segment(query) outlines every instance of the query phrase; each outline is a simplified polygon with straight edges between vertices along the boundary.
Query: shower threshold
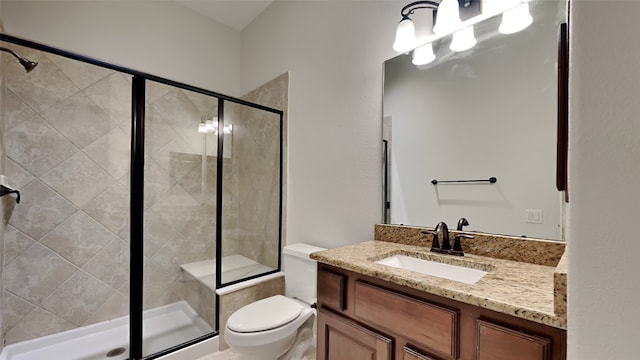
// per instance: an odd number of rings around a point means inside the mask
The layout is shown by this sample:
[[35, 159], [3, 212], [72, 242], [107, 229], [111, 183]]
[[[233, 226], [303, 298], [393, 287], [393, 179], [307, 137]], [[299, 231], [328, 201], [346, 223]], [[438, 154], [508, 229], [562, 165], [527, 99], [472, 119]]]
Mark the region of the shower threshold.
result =
[[[74, 329], [6, 346], [0, 355], [0, 360], [123, 360], [128, 359], [129, 325], [129, 316], [124, 316], [116, 319]], [[187, 341], [214, 332], [213, 328], [206, 323], [184, 300], [145, 311], [143, 315], [144, 340], [143, 347], [144, 354], [152, 354]]]

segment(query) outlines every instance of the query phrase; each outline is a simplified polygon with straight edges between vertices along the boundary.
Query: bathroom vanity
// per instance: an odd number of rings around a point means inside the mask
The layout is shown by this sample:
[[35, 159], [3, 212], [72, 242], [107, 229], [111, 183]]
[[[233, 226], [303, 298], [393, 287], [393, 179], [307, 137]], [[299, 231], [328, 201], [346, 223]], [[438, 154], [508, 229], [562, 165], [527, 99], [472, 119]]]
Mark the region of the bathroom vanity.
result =
[[[419, 228], [384, 226], [376, 225], [376, 238], [389, 237], [388, 231], [396, 232], [396, 241], [370, 241], [317, 253], [311, 256], [318, 261], [318, 359], [377, 359], [410, 359], [547, 360], [566, 359], [566, 273], [563, 269], [563, 243], [491, 236], [487, 239], [468, 240], [462, 245], [469, 251], [464, 258], [430, 253], [427, 237], [419, 236]], [[466, 283], [392, 266], [378, 264], [378, 260], [399, 254], [413, 258], [456, 265], [466, 268], [481, 269], [487, 273], [474, 283]], [[495, 242], [503, 244], [502, 251], [481, 244], [491, 244]], [[536, 252], [545, 255], [535, 257]]]

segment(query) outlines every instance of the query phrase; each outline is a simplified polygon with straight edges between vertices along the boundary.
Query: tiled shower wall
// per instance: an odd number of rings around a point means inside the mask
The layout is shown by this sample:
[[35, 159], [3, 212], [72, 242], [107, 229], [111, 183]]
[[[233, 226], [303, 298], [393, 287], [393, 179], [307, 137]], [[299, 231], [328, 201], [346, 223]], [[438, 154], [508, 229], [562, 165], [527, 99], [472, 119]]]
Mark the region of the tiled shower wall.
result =
[[[278, 158], [280, 141], [280, 126], [279, 119], [276, 115], [266, 116], [264, 112], [245, 107], [234, 107], [234, 113], [230, 114], [234, 125], [232, 183], [237, 185], [237, 202], [231, 205], [235, 210], [230, 212], [237, 215], [237, 237], [231, 241], [226, 236], [223, 240], [224, 255], [233, 254], [240, 254], [273, 268], [277, 268], [278, 256], [278, 227], [280, 166]], [[289, 74], [285, 73], [248, 93], [242, 98], [248, 101], [270, 107], [285, 110], [283, 121], [283, 158], [286, 162], [287, 140], [287, 119]], [[283, 204], [286, 204], [286, 181], [283, 185]], [[283, 220], [282, 229], [286, 227], [284, 221], [286, 214], [283, 207]], [[283, 182], [286, 178], [286, 172], [283, 172]], [[286, 163], [283, 163], [283, 170], [287, 169]], [[286, 238], [283, 232], [283, 245]]]
[[[6, 88], [3, 107], [6, 124], [4, 135], [7, 153], [6, 171], [12, 185], [21, 189], [23, 200], [16, 208], [7, 229], [4, 257], [4, 335], [8, 344], [110, 319], [128, 314], [129, 240], [129, 213], [130, 79], [126, 76], [93, 66], [20, 47], [9, 45], [23, 55], [41, 64], [29, 75], [12, 60], [4, 58]], [[193, 307], [194, 292], [182, 280], [179, 264], [215, 258], [215, 197], [202, 193], [201, 138], [195, 131], [202, 115], [215, 109], [215, 99], [149, 82], [147, 89], [147, 120], [145, 168], [145, 261], [144, 296], [146, 309], [189, 298]], [[208, 191], [215, 191], [215, 166], [209, 166], [207, 175]]]
[[[129, 240], [129, 215], [130, 77], [86, 64], [12, 45], [2, 44], [41, 64], [29, 75], [11, 59], [3, 58], [6, 87], [2, 106], [7, 154], [6, 171], [11, 185], [21, 189], [23, 200], [16, 208], [7, 230], [4, 251], [4, 338], [10, 344], [122, 316], [128, 314]], [[145, 310], [185, 299], [211, 326], [216, 318], [213, 292], [181, 273], [180, 264], [215, 258], [216, 135], [202, 135], [195, 131], [202, 115], [217, 113], [217, 99], [147, 81], [147, 121], [145, 145], [144, 286]], [[247, 108], [228, 106], [235, 131], [224, 143], [232, 144], [230, 154], [225, 153], [223, 219], [226, 230], [223, 246], [226, 255], [241, 254], [271, 267], [277, 266], [277, 222], [269, 221], [278, 210], [278, 165], [272, 158], [278, 144], [279, 130], [273, 129], [279, 122], [261, 121], [264, 114]], [[281, 109], [287, 109], [288, 75], [284, 74], [246, 96], [249, 101]], [[203, 178], [202, 154], [204, 138], [207, 143], [207, 172]], [[262, 192], [261, 202], [250, 194]], [[256, 177], [264, 181], [256, 188]]]

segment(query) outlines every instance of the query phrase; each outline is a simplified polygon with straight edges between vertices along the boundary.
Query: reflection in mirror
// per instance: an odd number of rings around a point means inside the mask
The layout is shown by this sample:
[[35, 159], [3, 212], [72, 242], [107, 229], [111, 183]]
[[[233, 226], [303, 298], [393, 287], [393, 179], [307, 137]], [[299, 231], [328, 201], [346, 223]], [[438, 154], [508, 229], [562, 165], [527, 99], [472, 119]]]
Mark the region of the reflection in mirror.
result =
[[[469, 51], [453, 52], [449, 49], [450, 38], [443, 38], [433, 44], [438, 59], [430, 64], [416, 67], [408, 53], [385, 61], [383, 140], [387, 143], [388, 155], [383, 176], [388, 175], [386, 183], [384, 221], [389, 223], [432, 227], [441, 220], [454, 225], [460, 217], [468, 218], [470, 225], [466, 230], [549, 239], [562, 239], [562, 195], [555, 188], [557, 101], [557, 44], [559, 24], [566, 21], [566, 1], [545, 1], [529, 2], [533, 23], [525, 30], [511, 35], [499, 34], [501, 16], [490, 18], [476, 25], [477, 45]], [[497, 177], [497, 183], [432, 184], [432, 180], [454, 180], [487, 179]]]

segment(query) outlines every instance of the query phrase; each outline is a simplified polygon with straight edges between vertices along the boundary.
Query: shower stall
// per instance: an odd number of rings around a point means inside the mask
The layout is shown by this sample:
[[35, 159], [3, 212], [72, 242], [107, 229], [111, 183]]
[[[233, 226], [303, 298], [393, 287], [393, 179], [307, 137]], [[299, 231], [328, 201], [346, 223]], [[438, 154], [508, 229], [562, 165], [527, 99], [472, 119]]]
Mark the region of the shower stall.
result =
[[[279, 272], [282, 235], [283, 161], [283, 111], [103, 62], [2, 34], [0, 119], [3, 140], [0, 147], [0, 173], [11, 187], [20, 191], [21, 200], [1, 229], [2, 253], [2, 360], [43, 359], [153, 359], [218, 335], [220, 324], [217, 290], [233, 284]], [[28, 74], [18, 57], [37, 64]], [[10, 195], [3, 196], [3, 205]]]

